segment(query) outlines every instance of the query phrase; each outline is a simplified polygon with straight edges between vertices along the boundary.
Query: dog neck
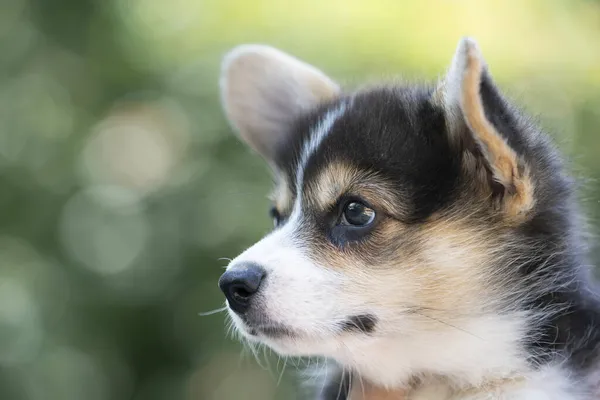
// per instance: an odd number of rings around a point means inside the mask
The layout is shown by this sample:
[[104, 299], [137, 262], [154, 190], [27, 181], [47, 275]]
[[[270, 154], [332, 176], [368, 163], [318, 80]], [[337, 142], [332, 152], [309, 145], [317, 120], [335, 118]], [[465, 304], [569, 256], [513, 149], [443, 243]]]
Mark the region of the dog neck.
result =
[[526, 374], [530, 367], [527, 362], [521, 344], [522, 335], [525, 330], [525, 317], [491, 315], [466, 321], [454, 327], [450, 326], [412, 336], [408, 335], [401, 337], [377, 337], [357, 339], [343, 347], [347, 350], [335, 357], [339, 363], [347, 369], [352, 370], [375, 386], [385, 388], [408, 388], [415, 377], [428, 376], [440, 376], [458, 386], [479, 386], [491, 380], [509, 378]]

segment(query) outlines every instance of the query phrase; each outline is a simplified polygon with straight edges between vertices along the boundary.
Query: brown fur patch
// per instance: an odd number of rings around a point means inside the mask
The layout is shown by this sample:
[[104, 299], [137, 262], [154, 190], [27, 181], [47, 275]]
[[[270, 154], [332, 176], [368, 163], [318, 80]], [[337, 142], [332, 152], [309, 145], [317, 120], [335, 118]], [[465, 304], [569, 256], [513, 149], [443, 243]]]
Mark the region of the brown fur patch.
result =
[[290, 189], [290, 185], [287, 178], [285, 174], [279, 173], [276, 178], [276, 182], [274, 190], [270, 194], [269, 198], [273, 204], [280, 214], [285, 215], [290, 213], [293, 203], [293, 195]]
[[466, 221], [445, 218], [431, 223], [425, 224], [416, 236], [414, 240], [422, 244], [420, 253], [416, 256], [418, 268], [414, 269], [415, 278], [423, 283], [423, 289], [417, 293], [418, 303], [432, 310], [433, 315], [437, 314], [436, 310], [447, 317], [449, 313], [459, 319], [463, 315], [479, 311], [483, 305], [480, 300], [486, 296], [489, 273], [485, 266], [490, 264], [490, 259], [493, 255], [494, 241], [484, 227], [479, 229]]
[[[465, 38], [459, 44], [451, 67], [446, 78], [439, 83], [431, 98], [432, 103], [445, 109], [447, 120], [447, 125], [451, 142], [457, 150], [463, 152], [463, 169], [480, 184], [483, 194], [487, 195], [494, 191], [494, 185], [502, 185], [505, 195], [499, 197], [500, 202], [499, 206], [510, 224], [521, 222], [535, 205], [534, 186], [528, 165], [524, 161], [508, 144], [490, 121], [486, 117], [480, 91], [482, 77], [485, 72], [485, 62], [476, 43], [471, 39]], [[465, 124], [471, 134], [465, 130]]]
[[480, 90], [481, 79], [484, 67], [482, 58], [475, 44], [469, 43], [465, 54], [466, 62], [461, 89], [461, 105], [464, 115], [465, 121], [479, 143], [492, 171], [493, 178], [505, 187], [507, 196], [503, 199], [504, 203], [504, 209], [508, 216], [512, 218], [521, 216], [532, 208], [534, 204], [533, 191], [533, 184], [530, 178], [528, 168], [485, 116]]
[[329, 164], [311, 183], [304, 193], [305, 201], [317, 209], [325, 210], [335, 205], [342, 195], [354, 195], [362, 198], [373, 206], [381, 209], [388, 214], [399, 217], [403, 214], [402, 205], [398, 202], [397, 188], [392, 188], [390, 184], [373, 172], [361, 170], [353, 166], [339, 162]]
[[407, 392], [402, 389], [389, 390], [377, 387], [367, 382], [362, 382], [362, 384], [354, 384], [348, 400], [403, 400], [407, 399]]

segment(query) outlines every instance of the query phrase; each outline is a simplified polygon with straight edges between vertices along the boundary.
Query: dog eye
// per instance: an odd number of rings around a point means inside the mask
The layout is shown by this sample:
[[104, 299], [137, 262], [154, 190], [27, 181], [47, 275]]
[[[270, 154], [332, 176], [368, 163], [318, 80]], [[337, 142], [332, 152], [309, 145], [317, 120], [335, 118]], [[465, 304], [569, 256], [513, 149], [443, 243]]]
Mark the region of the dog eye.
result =
[[281, 215], [277, 209], [276, 207], [271, 207], [271, 209], [269, 211], [269, 215], [270, 217], [273, 221], [274, 227], [276, 227], [280, 225], [282, 219]]
[[342, 224], [347, 225], [360, 226], [364, 226], [368, 225], [374, 221], [375, 217], [375, 211], [362, 203], [354, 201], [348, 203], [345, 207], [342, 213]]

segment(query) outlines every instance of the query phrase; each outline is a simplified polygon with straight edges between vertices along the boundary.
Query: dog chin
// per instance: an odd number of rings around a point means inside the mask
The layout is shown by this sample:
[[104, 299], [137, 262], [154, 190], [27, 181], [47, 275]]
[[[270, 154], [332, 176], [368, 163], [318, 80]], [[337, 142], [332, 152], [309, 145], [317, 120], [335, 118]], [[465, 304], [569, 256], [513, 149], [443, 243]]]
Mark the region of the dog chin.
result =
[[315, 334], [313, 335], [308, 332], [296, 330], [286, 325], [279, 323], [257, 324], [248, 323], [244, 321], [238, 316], [232, 313], [232, 318], [238, 331], [250, 342], [263, 344], [272, 349], [279, 354], [285, 356], [295, 356], [299, 357], [310, 356], [321, 356], [329, 353], [338, 346], [335, 335], [332, 331], [331, 337]]

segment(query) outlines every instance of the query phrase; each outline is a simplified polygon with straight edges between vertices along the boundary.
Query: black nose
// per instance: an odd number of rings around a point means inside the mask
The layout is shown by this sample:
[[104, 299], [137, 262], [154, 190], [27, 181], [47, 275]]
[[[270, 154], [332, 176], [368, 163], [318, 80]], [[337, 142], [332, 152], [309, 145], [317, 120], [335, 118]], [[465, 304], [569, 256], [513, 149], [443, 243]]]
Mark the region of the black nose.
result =
[[261, 283], [266, 274], [263, 268], [256, 264], [250, 263], [245, 263], [234, 266], [223, 274], [219, 280], [219, 286], [224, 293], [228, 301], [230, 308], [237, 313], [242, 314], [246, 312], [250, 305], [251, 299], [258, 290]]

